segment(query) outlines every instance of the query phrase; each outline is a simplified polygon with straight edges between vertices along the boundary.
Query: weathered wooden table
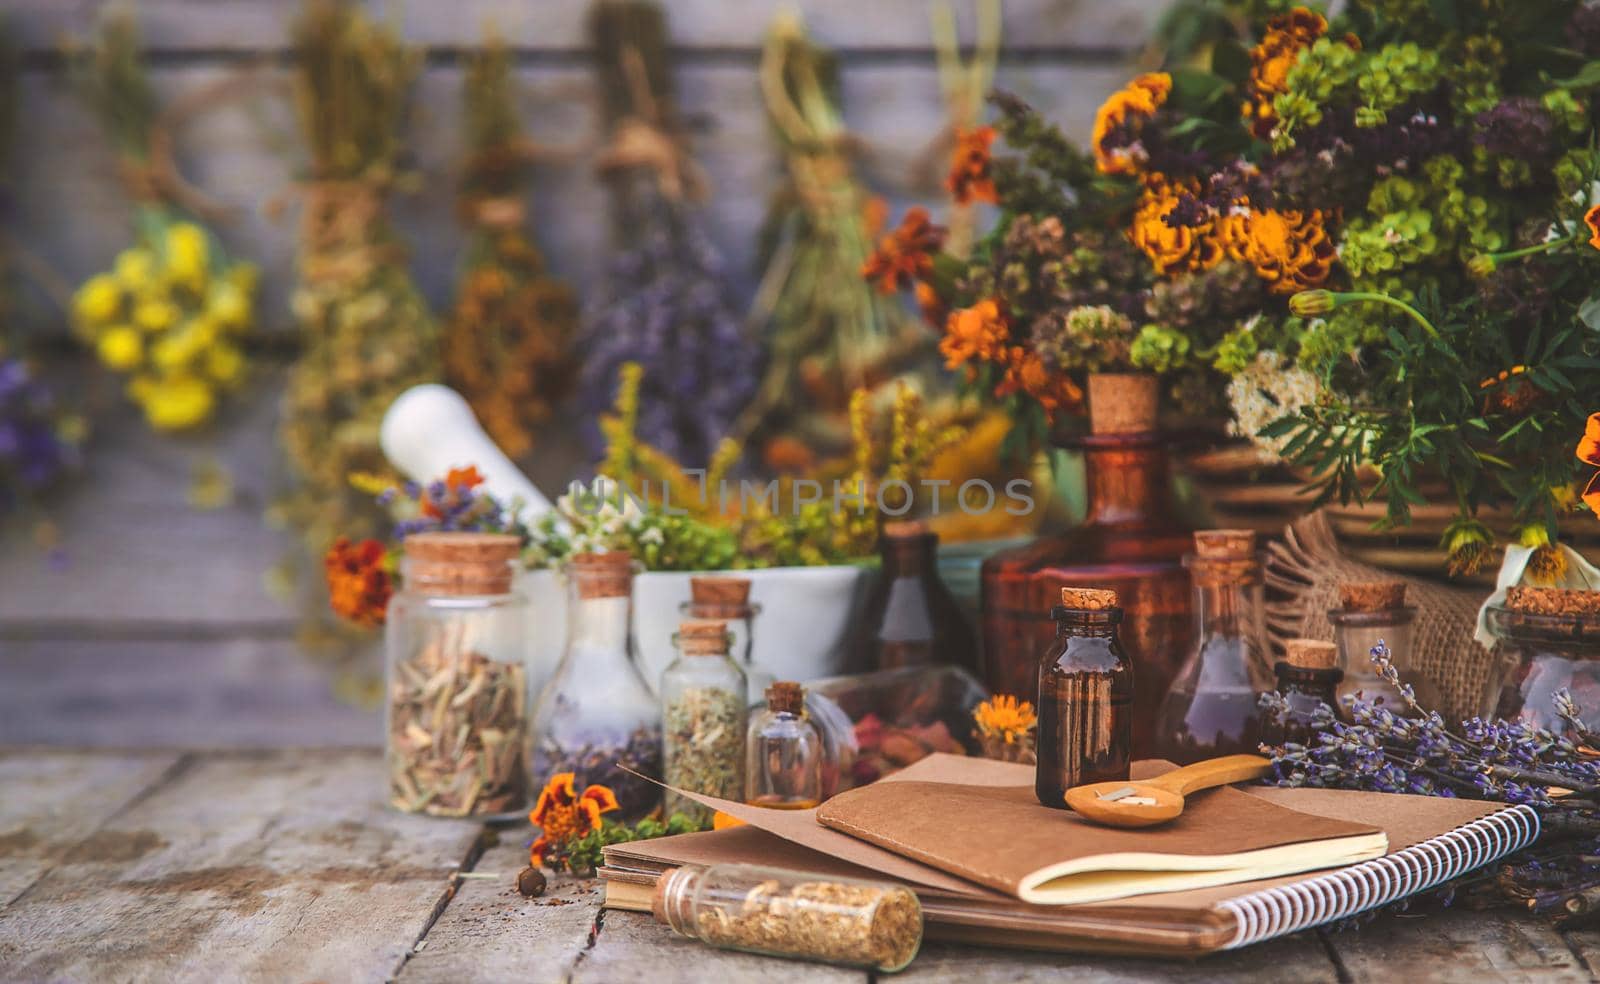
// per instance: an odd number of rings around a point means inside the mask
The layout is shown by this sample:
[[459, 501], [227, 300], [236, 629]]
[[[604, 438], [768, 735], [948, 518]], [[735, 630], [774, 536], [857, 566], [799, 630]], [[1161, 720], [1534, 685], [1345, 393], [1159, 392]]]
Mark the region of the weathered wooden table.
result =
[[[6, 980], [165, 981], [565, 981], [612, 982], [866, 981], [866, 974], [711, 950], [675, 936], [645, 915], [600, 910], [598, 882], [554, 878], [545, 897], [523, 900], [512, 883], [527, 857], [525, 831], [395, 814], [382, 806], [379, 755], [370, 750], [185, 752], [0, 750], [0, 977]], [[1600, 962], [1600, 931], [1560, 933], [1533, 919], [1458, 910], [1424, 917], [1391, 916], [1355, 932], [1304, 935], [1189, 964], [1027, 953], [930, 944], [896, 982], [1131, 981], [1593, 981]]]

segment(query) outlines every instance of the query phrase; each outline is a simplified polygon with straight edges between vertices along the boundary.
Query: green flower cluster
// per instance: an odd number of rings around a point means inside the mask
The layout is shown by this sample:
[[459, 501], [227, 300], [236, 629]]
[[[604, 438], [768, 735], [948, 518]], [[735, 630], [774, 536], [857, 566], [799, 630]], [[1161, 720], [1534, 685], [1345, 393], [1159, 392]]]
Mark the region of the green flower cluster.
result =
[[1278, 120], [1273, 140], [1275, 150], [1285, 150], [1294, 145], [1293, 135], [1296, 130], [1315, 126], [1323, 121], [1323, 107], [1331, 102], [1336, 92], [1346, 89], [1360, 74], [1363, 68], [1361, 54], [1342, 41], [1323, 37], [1301, 52], [1286, 78], [1286, 90], [1274, 99], [1273, 108]]
[[1063, 312], [1050, 312], [1038, 319], [1033, 325], [1033, 345], [1047, 367], [1057, 370], [1083, 370], [1094, 372], [1129, 364], [1134, 327], [1130, 319], [1106, 305], [1084, 305]]
[[1444, 73], [1448, 86], [1452, 109], [1463, 118], [1470, 118], [1495, 106], [1502, 96], [1499, 81], [1505, 60], [1504, 45], [1500, 39], [1492, 36], [1479, 35], [1465, 38], [1462, 42], [1458, 56], [1448, 60]]
[[1430, 91], [1438, 84], [1439, 55], [1436, 50], [1424, 48], [1413, 42], [1385, 45], [1366, 59], [1366, 65], [1357, 80], [1357, 89], [1364, 103], [1356, 110], [1355, 121], [1358, 127], [1377, 127], [1387, 122], [1389, 111], [1402, 105], [1415, 96]]
[[1190, 361], [1191, 343], [1187, 334], [1171, 327], [1152, 323], [1143, 326], [1131, 344], [1129, 352], [1129, 362], [1133, 367], [1163, 374], [1184, 368]]

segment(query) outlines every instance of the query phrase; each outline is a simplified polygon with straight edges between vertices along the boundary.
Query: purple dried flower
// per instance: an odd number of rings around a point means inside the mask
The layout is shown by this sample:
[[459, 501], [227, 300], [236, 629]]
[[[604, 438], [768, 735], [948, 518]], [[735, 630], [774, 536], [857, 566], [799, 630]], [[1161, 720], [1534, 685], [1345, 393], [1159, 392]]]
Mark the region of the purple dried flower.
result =
[[19, 359], [0, 356], [0, 520], [27, 501], [35, 499], [80, 463], [80, 450], [64, 423], [65, 419], [50, 389], [34, 377], [29, 367]]
[[1549, 156], [1554, 150], [1551, 138], [1555, 128], [1555, 121], [1535, 96], [1517, 96], [1504, 99], [1492, 108], [1478, 114], [1474, 121], [1476, 129], [1474, 141], [1491, 153], [1525, 158], [1541, 158]]

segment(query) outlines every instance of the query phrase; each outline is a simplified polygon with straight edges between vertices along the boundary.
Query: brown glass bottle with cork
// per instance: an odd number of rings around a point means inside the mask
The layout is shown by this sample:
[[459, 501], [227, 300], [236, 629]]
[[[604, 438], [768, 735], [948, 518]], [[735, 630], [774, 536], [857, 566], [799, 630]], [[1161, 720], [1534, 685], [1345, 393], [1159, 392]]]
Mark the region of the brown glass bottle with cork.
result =
[[1133, 670], [1117, 632], [1124, 616], [1115, 591], [1067, 587], [1061, 589], [1061, 603], [1050, 612], [1057, 629], [1055, 640], [1038, 665], [1038, 722], [1036, 794], [1043, 806], [1066, 810], [1065, 790], [1081, 784], [1130, 778], [1134, 690]]
[[1315, 720], [1323, 704], [1336, 714], [1338, 710], [1338, 688], [1345, 675], [1339, 665], [1339, 650], [1333, 643], [1308, 639], [1290, 639], [1285, 644], [1285, 659], [1275, 663], [1276, 687], [1284, 705], [1276, 717], [1269, 715], [1263, 725], [1263, 740], [1271, 745], [1298, 744], [1304, 746], [1313, 743], [1316, 733]]
[[977, 636], [961, 612], [958, 603], [940, 578], [937, 567], [938, 536], [921, 520], [884, 522], [880, 536], [881, 569], [863, 609], [862, 628], [856, 647], [855, 668], [860, 672], [916, 666], [954, 665], [979, 675]]

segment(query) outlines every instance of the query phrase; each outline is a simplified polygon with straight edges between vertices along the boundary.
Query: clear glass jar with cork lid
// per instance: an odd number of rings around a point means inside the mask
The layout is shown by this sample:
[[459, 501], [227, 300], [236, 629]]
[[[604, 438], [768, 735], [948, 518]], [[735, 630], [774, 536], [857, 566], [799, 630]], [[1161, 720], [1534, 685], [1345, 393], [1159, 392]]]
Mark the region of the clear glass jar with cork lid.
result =
[[[693, 619], [682, 622], [674, 638], [679, 654], [663, 673], [660, 689], [663, 718], [663, 748], [666, 785], [735, 802], [742, 797], [747, 717], [747, 688], [744, 673], [729, 655], [731, 636], [724, 621], [708, 619]], [[666, 796], [666, 813], [681, 812], [704, 825], [712, 819], [713, 811], [691, 799], [669, 792]]]
[[521, 549], [520, 538], [507, 534], [460, 532], [415, 533], [404, 540], [403, 589], [390, 602], [386, 623], [386, 730], [390, 804], [400, 810], [455, 817], [511, 816], [526, 808], [529, 797], [525, 756], [531, 698], [524, 661], [525, 601], [512, 590], [514, 563]]
[[631, 822], [652, 812], [661, 803], [660, 787], [634, 773], [657, 779], [661, 777], [661, 706], [639, 674], [630, 652], [631, 587], [635, 571], [632, 557], [625, 550], [573, 556], [563, 570], [568, 590], [568, 634], [562, 661], [540, 695], [532, 719], [530, 760], [535, 788], [541, 788], [555, 775], [572, 772], [577, 789], [599, 784], [613, 791], [619, 803], [617, 819]]
[[1256, 752], [1262, 737], [1259, 695], [1271, 689], [1272, 675], [1268, 666], [1263, 597], [1263, 574], [1253, 531], [1236, 529], [1201, 530], [1194, 533], [1195, 553], [1184, 559], [1192, 580], [1198, 639], [1162, 702], [1155, 731], [1157, 755], [1183, 765], [1222, 755]]
[[1050, 612], [1057, 628], [1056, 640], [1042, 658], [1038, 670], [1036, 795], [1044, 806], [1066, 810], [1065, 790], [1081, 784], [1128, 779], [1131, 760], [1134, 671], [1116, 632], [1124, 616], [1114, 590], [1067, 587], [1061, 589], [1062, 603]]
[[1502, 673], [1491, 681], [1490, 709], [1494, 715], [1532, 727], [1560, 732], [1566, 729], [1556, 703], [1557, 691], [1568, 691], [1586, 729], [1600, 730], [1600, 591], [1528, 586], [1509, 587], [1503, 604], [1489, 606], [1486, 615], [1489, 630], [1498, 640], [1503, 651]]
[[808, 809], [821, 803], [825, 750], [823, 735], [807, 715], [805, 693], [799, 682], [781, 681], [771, 685], [766, 692], [766, 706], [755, 713], [749, 727], [746, 744], [746, 778], [745, 801], [751, 805], [777, 809]]
[[1379, 703], [1393, 714], [1407, 716], [1413, 713], [1397, 689], [1382, 676], [1371, 661], [1371, 651], [1381, 640], [1388, 651], [1390, 660], [1402, 684], [1411, 686], [1417, 701], [1424, 708], [1437, 708], [1440, 697], [1439, 689], [1415, 667], [1413, 640], [1417, 608], [1406, 605], [1406, 583], [1397, 579], [1377, 581], [1343, 583], [1339, 585], [1340, 607], [1327, 613], [1341, 657], [1344, 679], [1339, 688], [1340, 707], [1345, 697], [1358, 694], [1368, 703]]
[[747, 704], [753, 705], [761, 701], [766, 689], [775, 679], [774, 675], [754, 662], [753, 636], [756, 618], [761, 613], [761, 606], [750, 600], [752, 582], [750, 578], [728, 575], [701, 575], [690, 577], [691, 599], [680, 606], [680, 612], [689, 618], [719, 620], [725, 623], [732, 636], [729, 653], [744, 672], [747, 683]]

